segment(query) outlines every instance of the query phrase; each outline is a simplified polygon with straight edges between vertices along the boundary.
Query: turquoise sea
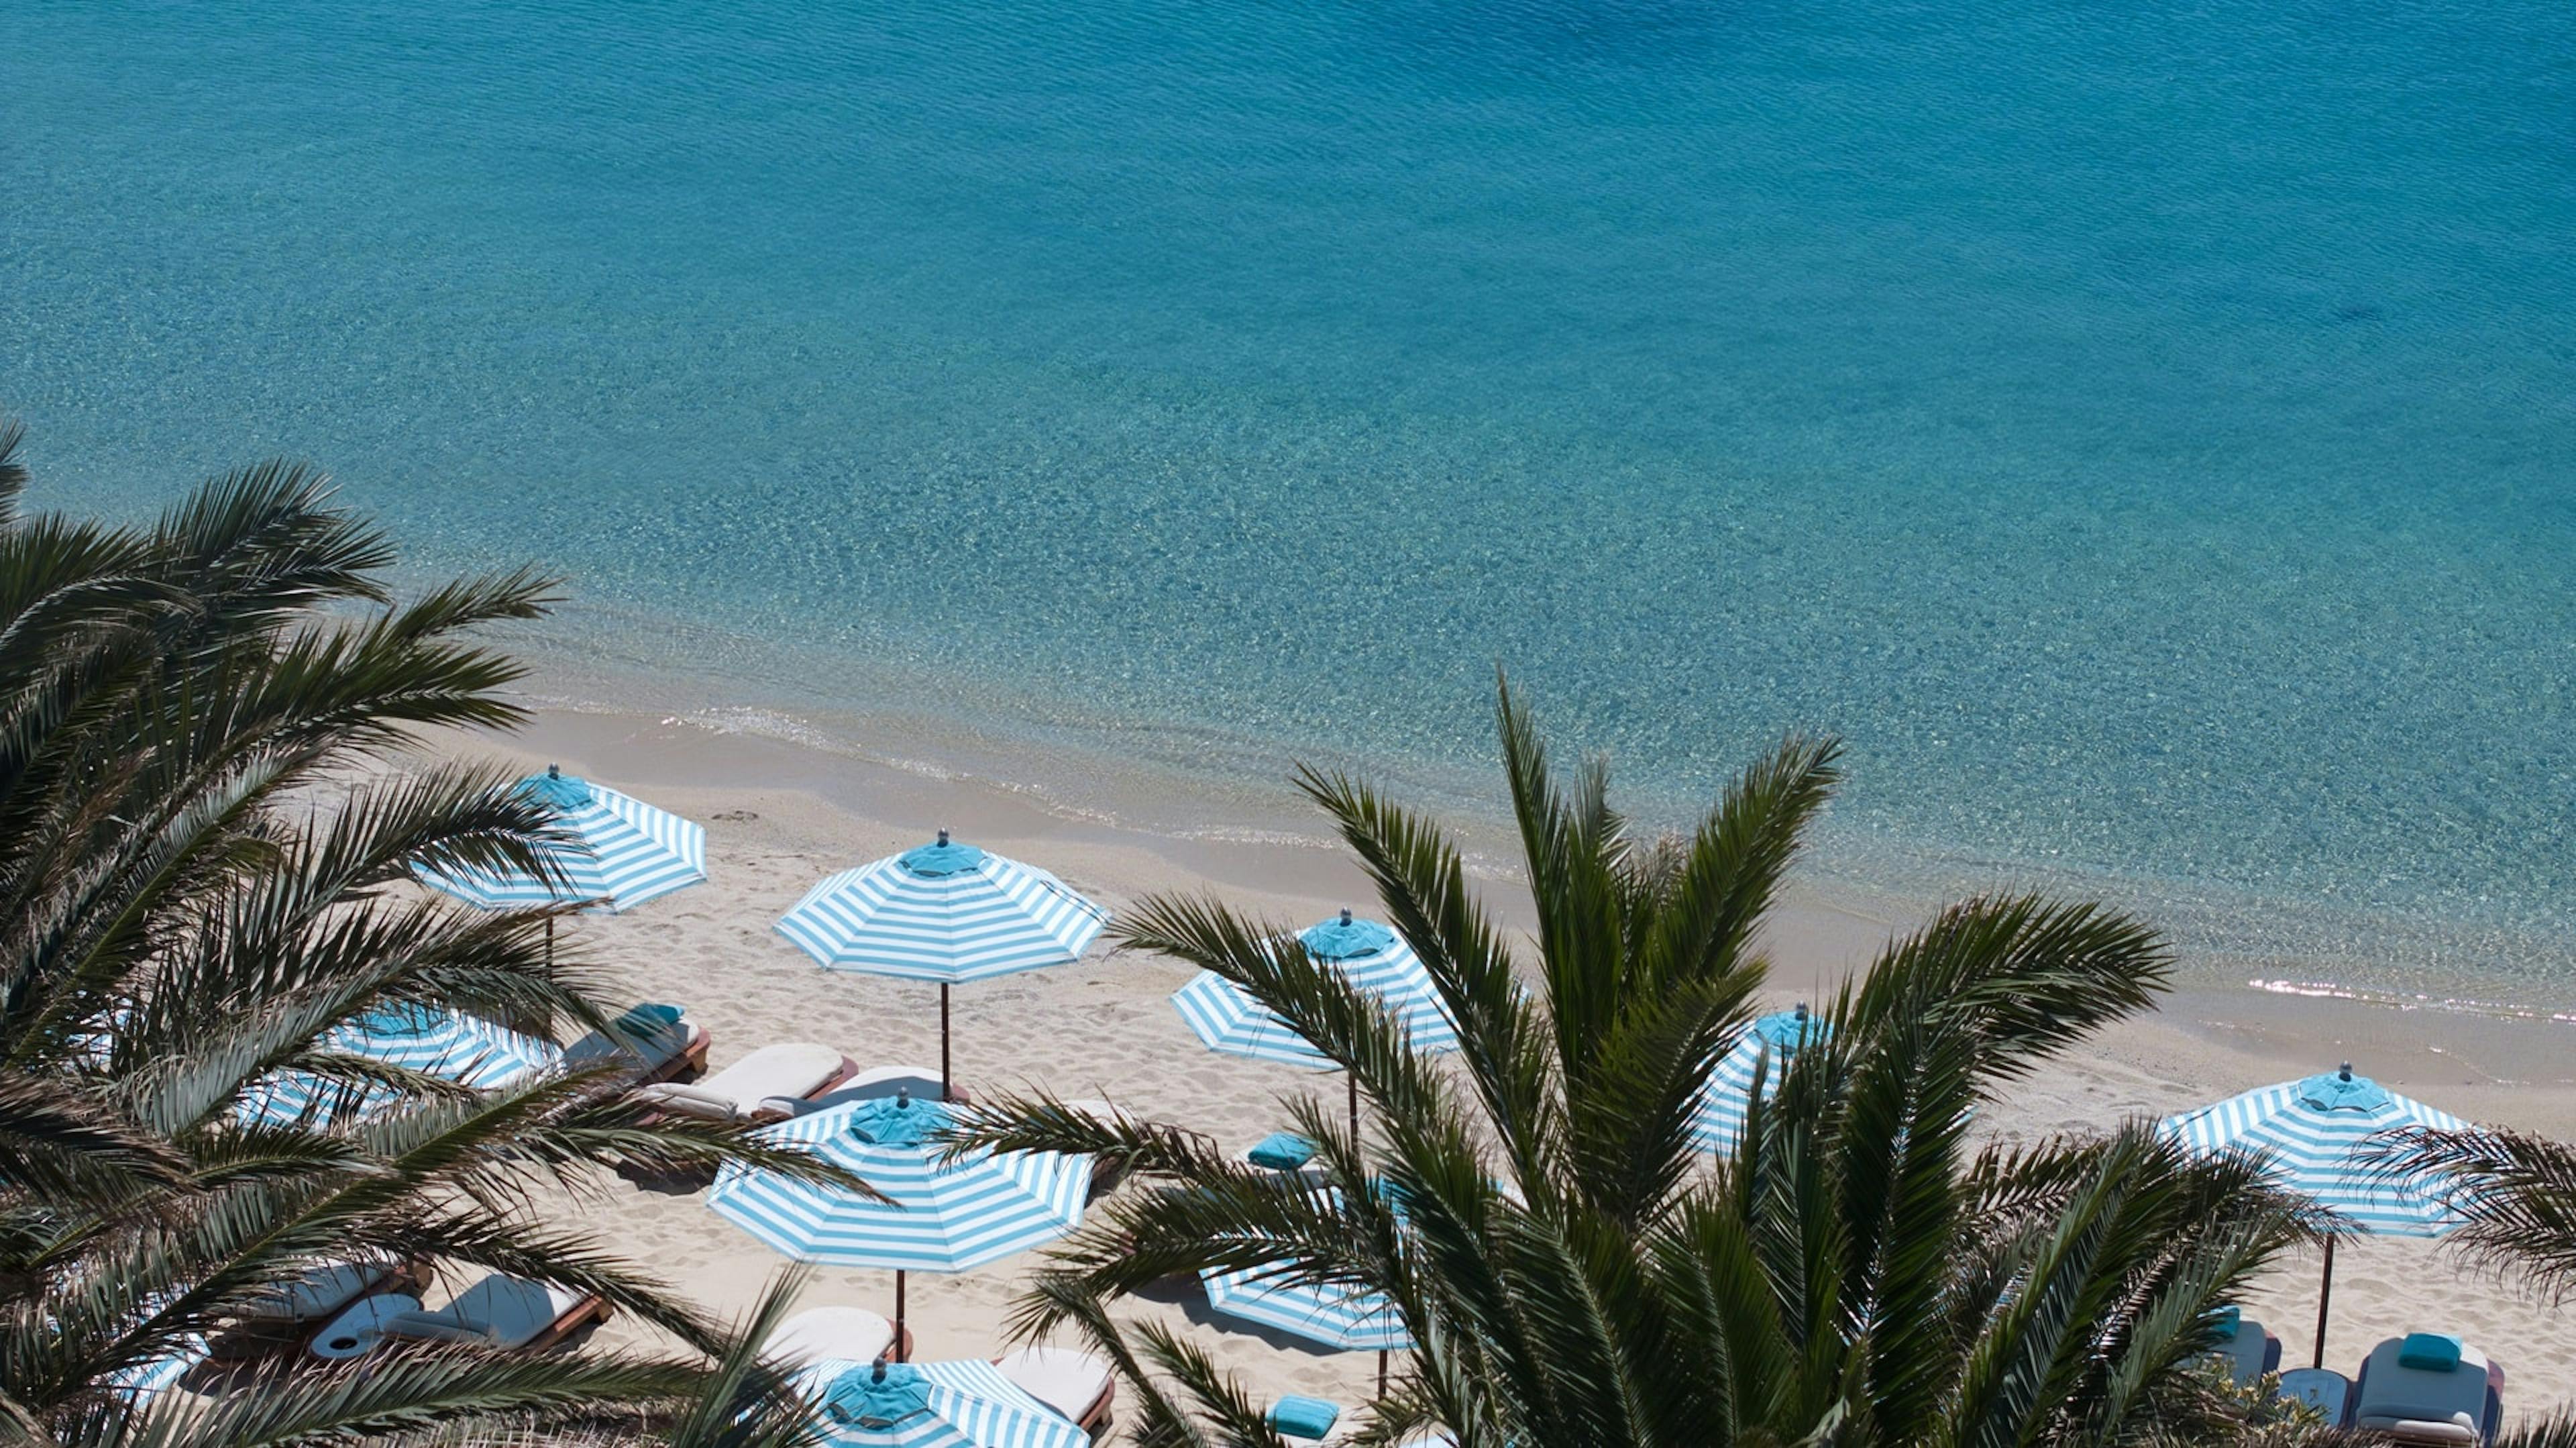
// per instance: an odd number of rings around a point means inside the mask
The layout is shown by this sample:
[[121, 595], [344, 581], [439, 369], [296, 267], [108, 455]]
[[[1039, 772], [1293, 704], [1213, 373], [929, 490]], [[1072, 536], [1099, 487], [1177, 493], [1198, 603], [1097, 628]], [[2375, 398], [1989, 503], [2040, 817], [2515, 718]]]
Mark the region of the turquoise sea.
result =
[[[2322, 952], [2342, 978], [2566, 1007], [2576, 974], [2576, 8], [2557, 0], [2068, 4], [2060, 0], [1116, 0], [138, 4], [10, 0], [0, 108], [0, 406], [26, 420], [46, 502], [127, 513], [216, 468], [281, 452], [322, 462], [433, 566], [539, 559], [576, 598], [547, 644], [587, 668], [829, 719], [903, 710], [1135, 767], [1274, 770], [1291, 753], [1476, 780], [1497, 661], [1655, 805], [1687, 800], [1788, 727], [1845, 733], [1855, 773], [1824, 859], [1850, 879], [2066, 878], [2173, 903], [2207, 950]], [[862, 746], [936, 757], [933, 736]]]

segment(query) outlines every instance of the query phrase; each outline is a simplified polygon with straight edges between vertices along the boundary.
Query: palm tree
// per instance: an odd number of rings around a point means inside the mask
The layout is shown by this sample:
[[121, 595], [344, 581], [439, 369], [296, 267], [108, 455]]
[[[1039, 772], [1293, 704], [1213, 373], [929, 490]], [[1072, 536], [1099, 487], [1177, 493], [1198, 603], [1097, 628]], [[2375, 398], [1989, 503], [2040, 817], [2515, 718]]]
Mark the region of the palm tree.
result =
[[1462, 1038], [1455, 1072], [1411, 1050], [1394, 1018], [1264, 923], [1203, 898], [1153, 898], [1119, 922], [1121, 941], [1220, 973], [1281, 1016], [1358, 1082], [1376, 1124], [1360, 1135], [1311, 1099], [1286, 1103], [1299, 1131], [1317, 1143], [1322, 1189], [1255, 1171], [1180, 1129], [1099, 1119], [1042, 1096], [991, 1103], [962, 1132], [963, 1145], [1101, 1152], [1147, 1186], [1112, 1199], [1039, 1276], [1014, 1325], [1028, 1335], [1071, 1326], [1099, 1345], [1128, 1381], [1141, 1442], [1277, 1445], [1254, 1405], [1185, 1340], [1114, 1314], [1117, 1299], [1171, 1274], [1252, 1268], [1384, 1294], [1416, 1344], [1408, 1370], [1375, 1406], [1369, 1438], [1391, 1442], [1435, 1423], [1463, 1445], [2106, 1443], [2219, 1432], [2231, 1407], [2191, 1365], [2216, 1336], [2214, 1311], [2274, 1254], [2316, 1230], [2313, 1214], [2264, 1188], [2247, 1162], [2195, 1163], [2137, 1123], [2101, 1138], [1971, 1149], [1974, 1111], [2044, 1058], [2149, 1005], [2167, 981], [2168, 957], [2150, 930], [2117, 912], [2026, 897], [1971, 900], [1891, 946], [1818, 1014], [1824, 1031], [1754, 1091], [1739, 1148], [1711, 1173], [1694, 1156], [1687, 1127], [1714, 1061], [1739, 1038], [1765, 971], [1759, 927], [1838, 775], [1834, 744], [1794, 738], [1741, 774], [1687, 840], [1644, 843], [1612, 808], [1600, 762], [1560, 781], [1521, 704], [1503, 687], [1498, 726], [1538, 925], [1526, 975], [1439, 828], [1348, 778], [1305, 770], [1298, 779], [1372, 875], [1386, 913], [1423, 959]]
[[[486, 1097], [331, 1046], [332, 1032], [386, 1008], [462, 1009], [534, 1034], [608, 1025], [598, 973], [543, 941], [554, 910], [471, 912], [403, 884], [423, 868], [499, 864], [542, 870], [554, 828], [544, 810], [490, 770], [398, 759], [424, 726], [509, 727], [522, 713], [499, 694], [520, 670], [470, 634], [542, 611], [548, 585], [526, 572], [464, 579], [397, 602], [382, 581], [395, 556], [383, 535], [330, 504], [319, 476], [276, 464], [222, 477], [148, 525], [118, 528], [20, 512], [19, 429], [0, 423], [0, 1436], [88, 1443], [301, 1443], [414, 1433], [586, 1425], [620, 1433], [691, 1421], [711, 1391], [741, 1392], [740, 1339], [546, 1208], [594, 1194], [607, 1171], [694, 1172], [731, 1158], [835, 1178], [831, 1169], [704, 1124], [646, 1122], [611, 1073], [548, 1072]], [[451, 1348], [340, 1371], [279, 1364], [201, 1414], [122, 1386], [316, 1264], [387, 1254], [512, 1273], [594, 1291], [677, 1339], [677, 1355], [582, 1352], [532, 1360]], [[249, 1108], [281, 1071], [325, 1082], [346, 1110], [277, 1123]]]

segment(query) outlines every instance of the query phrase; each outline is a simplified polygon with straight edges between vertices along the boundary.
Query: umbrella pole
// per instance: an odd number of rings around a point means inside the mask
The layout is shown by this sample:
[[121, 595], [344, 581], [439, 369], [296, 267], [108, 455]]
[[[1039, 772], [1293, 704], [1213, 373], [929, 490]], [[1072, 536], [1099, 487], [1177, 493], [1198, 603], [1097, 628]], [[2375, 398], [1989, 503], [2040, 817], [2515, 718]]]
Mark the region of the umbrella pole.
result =
[[2324, 1244], [2324, 1265], [2312, 1367], [2322, 1368], [2325, 1346], [2334, 1258], [2334, 1238], [2328, 1235]]
[[1377, 1396], [1381, 1400], [1386, 1396], [1388, 1379], [1390, 1351], [1381, 1347], [1378, 1353]]
[[1348, 1094], [1350, 1127], [1355, 1145], [1359, 1135], [1359, 1090], [1355, 1074], [1346, 1071]]
[[941, 1079], [942, 1101], [954, 1101], [951, 1068], [950, 1023], [951, 988], [948, 982], [943, 981], [940, 985], [940, 1004], [942, 1039]]
[[904, 1337], [906, 1297], [906, 1276], [904, 1270], [898, 1269], [895, 1275], [896, 1292], [895, 1297], [894, 1339], [889, 1352], [895, 1362], [903, 1362], [907, 1360]]
[[554, 961], [555, 920], [550, 915], [545, 922], [545, 960], [550, 971]]

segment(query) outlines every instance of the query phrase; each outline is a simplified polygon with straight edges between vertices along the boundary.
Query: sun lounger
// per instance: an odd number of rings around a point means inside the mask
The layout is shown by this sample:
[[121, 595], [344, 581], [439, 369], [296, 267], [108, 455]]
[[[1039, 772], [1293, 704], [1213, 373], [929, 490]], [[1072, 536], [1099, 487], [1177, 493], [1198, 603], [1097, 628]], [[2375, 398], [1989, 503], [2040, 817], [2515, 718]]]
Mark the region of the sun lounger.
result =
[[1113, 1369], [1107, 1361], [1095, 1355], [1074, 1350], [1039, 1346], [1022, 1348], [993, 1361], [1004, 1378], [1097, 1439], [1109, 1425], [1115, 1387]]
[[2384, 1341], [2368, 1355], [2353, 1385], [2349, 1426], [2385, 1435], [2393, 1442], [2412, 1445], [2460, 1445], [2469, 1448], [2491, 1442], [2501, 1419], [2502, 1370], [2480, 1352], [2447, 1335], [2420, 1333]]
[[[829, 1359], [864, 1363], [872, 1362], [897, 1345], [895, 1329], [886, 1318], [859, 1307], [826, 1306], [798, 1312], [779, 1325], [763, 1345], [764, 1354], [792, 1366], [802, 1366]], [[911, 1333], [906, 1329], [896, 1360], [910, 1360]]]
[[658, 1113], [721, 1121], [784, 1119], [839, 1088], [858, 1074], [855, 1064], [833, 1049], [809, 1043], [784, 1043], [762, 1047], [721, 1070], [692, 1083], [662, 1082], [641, 1087], [635, 1095], [656, 1107]]
[[359, 1300], [376, 1294], [417, 1293], [427, 1276], [420, 1264], [387, 1261], [319, 1264], [294, 1280], [271, 1287], [236, 1311], [229, 1326], [209, 1340], [210, 1354], [218, 1358], [236, 1358], [297, 1347]]
[[2265, 1376], [2279, 1372], [2282, 1350], [2280, 1339], [2257, 1322], [2239, 1317], [2234, 1320], [2230, 1336], [2220, 1343], [2216, 1353], [2229, 1363], [2234, 1380], [2241, 1386], [2253, 1386]]
[[2295, 1368], [2279, 1374], [2279, 1394], [2282, 1398], [2302, 1404], [2316, 1412], [2328, 1426], [2340, 1426], [2346, 1422], [2352, 1384], [2350, 1380], [2334, 1370], [2317, 1368]]
[[565, 1050], [565, 1063], [575, 1069], [617, 1063], [629, 1066], [642, 1083], [662, 1082], [704, 1071], [711, 1040], [709, 1033], [686, 1018], [682, 1007], [647, 1003], [625, 1013], [618, 1022], [626, 1039], [620, 1040], [595, 1030]]
[[496, 1273], [472, 1285], [440, 1310], [399, 1313], [382, 1323], [385, 1338], [474, 1343], [509, 1350], [539, 1350], [556, 1345], [582, 1327], [610, 1316], [608, 1302], [594, 1294]]

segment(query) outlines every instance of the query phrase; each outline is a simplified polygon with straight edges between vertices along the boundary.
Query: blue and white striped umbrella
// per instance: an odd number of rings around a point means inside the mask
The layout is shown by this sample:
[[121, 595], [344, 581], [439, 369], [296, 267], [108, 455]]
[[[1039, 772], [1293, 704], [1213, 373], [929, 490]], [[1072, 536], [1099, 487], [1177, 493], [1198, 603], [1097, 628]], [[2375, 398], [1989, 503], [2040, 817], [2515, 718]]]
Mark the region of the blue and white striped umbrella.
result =
[[2232, 1151], [2261, 1152], [2271, 1157], [2278, 1185], [2312, 1198], [2361, 1230], [2375, 1235], [2440, 1236], [2459, 1224], [2435, 1177], [2396, 1178], [2370, 1165], [2363, 1143], [2373, 1135], [2413, 1125], [2449, 1131], [2467, 1128], [2463, 1120], [2387, 1090], [2367, 1078], [2353, 1075], [2348, 1063], [2339, 1071], [2250, 1091], [2199, 1110], [2166, 1119], [2159, 1129], [2198, 1155], [2210, 1156]]
[[[371, 1058], [480, 1090], [497, 1090], [556, 1064], [562, 1055], [559, 1047], [508, 1031], [488, 1021], [457, 1012], [395, 1006], [325, 1034], [327, 1049]], [[248, 1120], [278, 1125], [301, 1121], [325, 1126], [335, 1114], [344, 1086], [292, 1070], [268, 1078], [246, 1099], [242, 1114]], [[356, 1093], [356, 1108], [361, 1116], [400, 1097], [388, 1088], [370, 1086]]]
[[1354, 1285], [1282, 1281], [1279, 1268], [1253, 1268], [1227, 1272], [1205, 1271], [1200, 1276], [1211, 1307], [1222, 1313], [1343, 1351], [1407, 1349], [1413, 1345], [1389, 1299]]
[[1040, 1152], [974, 1153], [953, 1161], [942, 1161], [943, 1144], [928, 1138], [949, 1120], [946, 1106], [901, 1094], [830, 1107], [762, 1130], [763, 1140], [797, 1146], [851, 1172], [892, 1202], [876, 1202], [847, 1189], [805, 1182], [733, 1163], [720, 1170], [707, 1205], [782, 1254], [814, 1264], [894, 1270], [898, 1275], [897, 1338], [902, 1325], [902, 1275], [911, 1271], [963, 1272], [1056, 1238], [1078, 1225], [1090, 1184], [1090, 1156]]
[[800, 1375], [799, 1386], [822, 1407], [822, 1448], [1089, 1448], [1087, 1433], [1009, 1381], [990, 1363], [979, 1361], [865, 1364], [827, 1359]]
[[828, 877], [813, 887], [774, 927], [827, 968], [957, 984], [1074, 962], [1105, 927], [1108, 912], [1045, 871], [967, 845], [952, 844], [943, 830], [935, 843]]
[[563, 901], [589, 901], [617, 913], [706, 879], [704, 827], [610, 788], [563, 775], [552, 765], [546, 773], [523, 779], [519, 789], [557, 810], [559, 825], [574, 838], [571, 844], [548, 848], [549, 861], [566, 877], [560, 887], [523, 871], [472, 868], [421, 872], [424, 882], [483, 908], [541, 906]]
[[[2193, 1112], [2164, 1119], [2158, 1130], [2201, 1157], [2240, 1151], [2268, 1156], [2276, 1185], [2310, 1197], [2364, 1233], [2436, 1238], [2461, 1224], [2435, 1176], [2395, 1176], [2372, 1164], [2364, 1142], [2379, 1133], [2416, 1125], [2445, 1131], [2465, 1129], [2465, 1121], [2382, 1088], [2344, 1063], [2338, 1071], [2250, 1091]], [[2324, 1245], [2319, 1328], [2312, 1365], [2322, 1367], [2335, 1247], [2330, 1237]]]
[[[1395, 1014], [1416, 1050], [1443, 1052], [1459, 1049], [1459, 1039], [1426, 968], [1408, 944], [1384, 925], [1354, 918], [1348, 911], [1299, 933], [1299, 938], [1314, 959], [1338, 970], [1353, 986], [1378, 998]], [[1327, 1071], [1338, 1067], [1276, 1015], [1261, 1007], [1230, 980], [1203, 970], [1171, 998], [1183, 1019], [1210, 1050], [1283, 1064]]]
[[1758, 1070], [1765, 1101], [1775, 1093], [1790, 1058], [1805, 1044], [1824, 1040], [1830, 1026], [1813, 1016], [1802, 1003], [1792, 1011], [1768, 1014], [1757, 1019], [1738, 1042], [1720, 1058], [1706, 1082], [1702, 1102], [1692, 1121], [1692, 1138], [1699, 1148], [1718, 1153], [1732, 1153], [1743, 1131]]

